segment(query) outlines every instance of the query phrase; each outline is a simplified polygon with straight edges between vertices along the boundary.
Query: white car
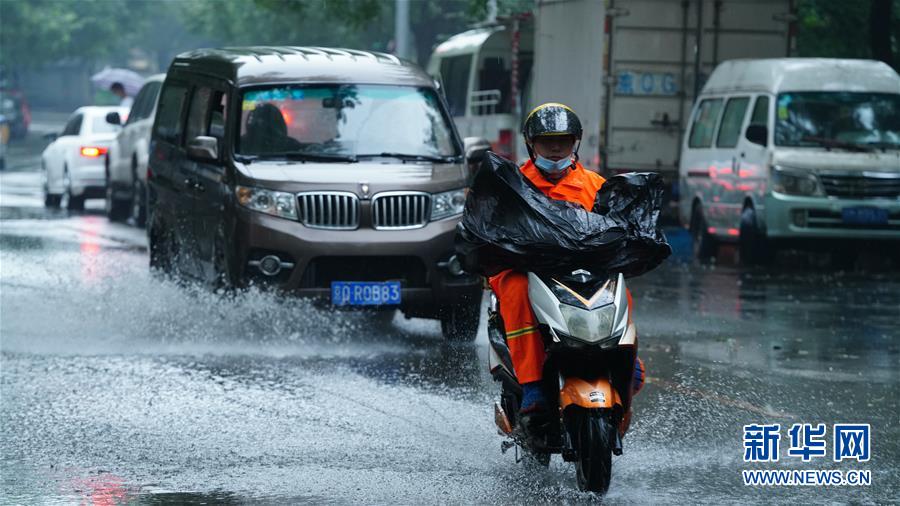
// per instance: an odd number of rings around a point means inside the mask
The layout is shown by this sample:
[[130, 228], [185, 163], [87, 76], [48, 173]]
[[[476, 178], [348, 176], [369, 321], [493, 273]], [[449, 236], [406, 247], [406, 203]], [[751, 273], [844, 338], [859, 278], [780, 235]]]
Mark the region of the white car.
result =
[[104, 172], [106, 155], [109, 146], [121, 127], [108, 123], [106, 117], [108, 113], [116, 113], [122, 116], [128, 115], [127, 109], [120, 107], [85, 106], [76, 110], [69, 119], [64, 129], [42, 153], [42, 165], [44, 176], [45, 206], [58, 208], [61, 204], [69, 210], [83, 210], [85, 198], [102, 198], [105, 193], [106, 181]]
[[146, 175], [148, 160], [150, 135], [155, 115], [160, 90], [166, 74], [157, 74], [148, 78], [137, 95], [127, 120], [111, 145], [107, 157], [107, 172], [106, 209], [109, 219], [117, 221], [130, 220], [139, 227], [144, 227], [146, 219]]

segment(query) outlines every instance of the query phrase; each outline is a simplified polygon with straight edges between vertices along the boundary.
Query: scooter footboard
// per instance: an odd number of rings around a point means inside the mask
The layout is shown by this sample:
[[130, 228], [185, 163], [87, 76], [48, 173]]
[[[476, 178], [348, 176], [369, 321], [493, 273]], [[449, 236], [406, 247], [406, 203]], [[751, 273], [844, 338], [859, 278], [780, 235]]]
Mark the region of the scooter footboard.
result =
[[617, 406], [621, 408], [622, 402], [618, 393], [607, 378], [599, 378], [595, 380], [587, 380], [580, 378], [571, 377], [565, 379], [564, 384], [560, 392], [560, 408], [564, 409], [572, 404], [586, 408], [612, 408]]

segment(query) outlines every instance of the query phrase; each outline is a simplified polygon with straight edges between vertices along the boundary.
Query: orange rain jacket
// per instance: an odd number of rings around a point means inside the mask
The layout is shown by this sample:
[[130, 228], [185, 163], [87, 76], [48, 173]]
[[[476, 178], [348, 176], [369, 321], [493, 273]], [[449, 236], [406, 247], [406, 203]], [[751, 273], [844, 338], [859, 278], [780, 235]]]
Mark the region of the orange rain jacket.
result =
[[[492, 289], [500, 301], [500, 312], [503, 319], [507, 340], [517, 379], [522, 384], [540, 380], [545, 356], [544, 347], [528, 297], [528, 285], [527, 276], [520, 271], [506, 270], [488, 279]], [[519, 170], [543, 193], [550, 198], [579, 204], [589, 212], [593, 207], [597, 192], [606, 180], [597, 174], [587, 170], [576, 161], [575, 167], [556, 184], [544, 178], [530, 159]]]

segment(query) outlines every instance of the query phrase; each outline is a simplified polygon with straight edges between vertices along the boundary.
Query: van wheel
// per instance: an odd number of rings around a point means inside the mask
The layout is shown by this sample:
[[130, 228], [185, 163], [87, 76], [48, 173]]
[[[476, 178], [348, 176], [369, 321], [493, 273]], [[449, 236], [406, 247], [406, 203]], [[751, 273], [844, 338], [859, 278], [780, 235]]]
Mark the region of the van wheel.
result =
[[468, 303], [470, 304], [457, 304], [444, 309], [441, 313], [440, 318], [442, 334], [447, 341], [468, 342], [473, 341], [477, 334], [480, 317], [480, 304]]
[[139, 228], [144, 228], [146, 225], [146, 194], [143, 183], [135, 176], [132, 187], [132, 196], [130, 214], [130, 218], [134, 225]]
[[231, 244], [227, 239], [224, 229], [220, 226], [217, 231], [214, 241], [213, 256], [212, 262], [214, 269], [213, 289], [228, 291], [238, 286], [239, 282], [239, 278], [233, 257], [232, 250], [229, 246]]
[[148, 235], [149, 243], [149, 266], [151, 271], [155, 274], [170, 275], [174, 274], [174, 262], [176, 251], [173, 239], [171, 236], [163, 231], [163, 227], [159, 224], [154, 224]]
[[109, 220], [119, 222], [124, 220], [127, 214], [127, 202], [115, 198], [113, 189], [108, 176], [105, 197], [105, 208], [107, 216]]
[[137, 228], [145, 228], [147, 220], [147, 193], [145, 185], [138, 176], [138, 168], [136, 154], [132, 158], [132, 193], [130, 215], [130, 219]]
[[702, 263], [708, 263], [717, 256], [718, 250], [718, 244], [716, 239], [712, 235], [708, 233], [706, 222], [699, 205], [695, 205], [692, 213], [690, 229], [694, 257]]
[[759, 228], [754, 207], [746, 207], [741, 214], [739, 242], [739, 254], [740, 262], [745, 265], [761, 265], [766, 264], [772, 260], [772, 250], [764, 232]]

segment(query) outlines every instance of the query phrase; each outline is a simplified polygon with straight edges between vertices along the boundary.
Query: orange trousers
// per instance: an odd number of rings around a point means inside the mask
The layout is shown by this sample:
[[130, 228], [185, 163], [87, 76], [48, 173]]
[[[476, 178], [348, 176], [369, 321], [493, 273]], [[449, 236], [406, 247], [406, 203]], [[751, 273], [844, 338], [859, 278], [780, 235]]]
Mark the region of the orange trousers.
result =
[[542, 370], [546, 356], [543, 342], [538, 329], [538, 324], [528, 299], [528, 279], [526, 273], [510, 270], [506, 270], [489, 278], [490, 286], [500, 302], [500, 311], [505, 327], [507, 342], [518, 382], [522, 384], [541, 380]]
[[[531, 307], [528, 295], [528, 279], [526, 273], [510, 270], [506, 270], [489, 278], [489, 284], [500, 302], [500, 311], [504, 324], [507, 341], [516, 376], [520, 384], [538, 381], [542, 378], [542, 371], [546, 355], [543, 341], [538, 328], [538, 323]], [[637, 359], [635, 364], [636, 374], [635, 388], [634, 393], [642, 387], [644, 376], [643, 362]], [[627, 292], [630, 312], [633, 305], [631, 292]]]

